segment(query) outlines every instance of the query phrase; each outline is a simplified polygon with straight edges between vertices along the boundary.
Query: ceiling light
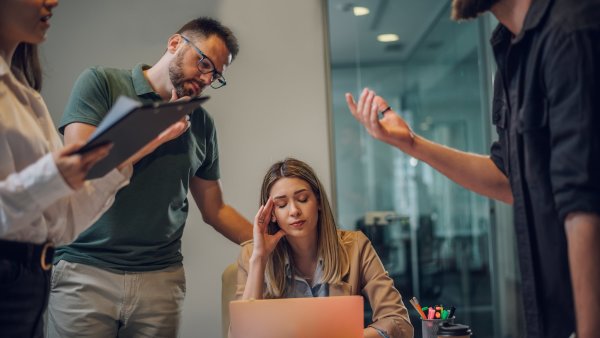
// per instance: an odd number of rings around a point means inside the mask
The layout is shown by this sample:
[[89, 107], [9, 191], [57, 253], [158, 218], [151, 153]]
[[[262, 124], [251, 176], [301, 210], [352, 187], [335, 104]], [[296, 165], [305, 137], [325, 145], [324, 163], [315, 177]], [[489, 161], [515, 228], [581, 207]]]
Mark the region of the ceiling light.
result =
[[399, 40], [399, 36], [396, 34], [381, 34], [377, 36], [377, 40], [381, 42], [392, 42], [397, 41]]
[[365, 7], [356, 6], [354, 7], [353, 8], [353, 12], [355, 16], [362, 16], [366, 15], [370, 13], [369, 9]]

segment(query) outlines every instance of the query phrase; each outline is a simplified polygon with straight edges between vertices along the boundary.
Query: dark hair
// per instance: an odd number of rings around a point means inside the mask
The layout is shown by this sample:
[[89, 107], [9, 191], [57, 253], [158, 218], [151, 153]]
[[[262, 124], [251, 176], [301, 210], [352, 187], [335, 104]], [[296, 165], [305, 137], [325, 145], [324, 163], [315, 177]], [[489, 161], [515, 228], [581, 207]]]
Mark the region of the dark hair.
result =
[[179, 34], [186, 33], [192, 35], [199, 35], [207, 38], [213, 35], [216, 35], [223, 40], [234, 60], [239, 51], [239, 45], [237, 39], [229, 28], [223, 25], [218, 21], [214, 19], [206, 17], [200, 17], [187, 23], [176, 32]]
[[37, 45], [28, 43], [20, 42], [13, 55], [11, 63], [13, 74], [19, 79], [24, 79], [28, 85], [37, 91], [41, 91], [42, 83], [42, 74]]

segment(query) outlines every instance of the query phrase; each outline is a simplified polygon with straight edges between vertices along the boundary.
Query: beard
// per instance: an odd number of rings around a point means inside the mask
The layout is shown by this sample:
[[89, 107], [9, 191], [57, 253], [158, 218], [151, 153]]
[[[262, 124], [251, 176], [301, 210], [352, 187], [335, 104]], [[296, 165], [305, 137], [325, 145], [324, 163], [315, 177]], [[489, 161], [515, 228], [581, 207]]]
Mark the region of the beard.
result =
[[477, 18], [481, 14], [491, 9], [499, 0], [452, 0], [452, 13], [451, 15], [452, 19], [457, 21]]
[[[183, 72], [183, 53], [177, 53], [174, 60], [173, 59], [169, 65], [169, 77], [172, 84], [176, 92], [177, 97], [189, 96], [191, 97], [199, 95], [205, 86], [205, 84], [195, 79], [186, 79]], [[192, 82], [196, 83], [200, 89], [197, 93], [191, 88], [186, 88], [184, 84]]]

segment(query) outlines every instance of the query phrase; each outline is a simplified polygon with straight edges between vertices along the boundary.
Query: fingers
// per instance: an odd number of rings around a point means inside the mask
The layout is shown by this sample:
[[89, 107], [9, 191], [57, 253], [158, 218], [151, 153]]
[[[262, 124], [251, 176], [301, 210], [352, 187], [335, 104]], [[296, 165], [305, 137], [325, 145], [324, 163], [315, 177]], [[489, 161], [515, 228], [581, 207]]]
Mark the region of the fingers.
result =
[[364, 121], [363, 114], [363, 110], [365, 106], [365, 99], [366, 101], [368, 94], [369, 96], [369, 90], [366, 88], [364, 88], [360, 95], [359, 100], [357, 106], [357, 113], [359, 117], [359, 119], [362, 123]]
[[185, 115], [183, 118], [174, 123], [166, 129], [160, 133], [157, 139], [160, 140], [159, 145], [165, 142], [173, 139], [179, 136], [185, 132], [189, 128], [191, 124], [189, 120], [189, 116]]
[[378, 106], [375, 102], [371, 102], [370, 108], [368, 114], [368, 119], [370, 126], [371, 130], [378, 131], [381, 127], [379, 120], [379, 116], [378, 111], [379, 111]]
[[177, 100], [179, 98], [175, 89], [173, 88], [171, 92], [171, 97], [169, 101], [171, 102]]
[[345, 96], [348, 107], [350, 111], [355, 118], [358, 118], [356, 108], [357, 110], [356, 104], [352, 95], [353, 94], [347, 93], [346, 92]]
[[59, 152], [59, 156], [69, 156], [81, 148], [84, 144], [83, 142], [77, 142], [64, 146]]
[[99, 161], [107, 156], [110, 152], [113, 146], [112, 144], [106, 144], [81, 155], [81, 159], [82, 169], [86, 173]]
[[273, 202], [271, 198], [269, 198], [265, 204], [266, 205], [261, 205], [255, 217], [254, 222], [255, 226], [261, 230], [261, 232], [265, 233], [267, 229], [267, 226], [269, 223], [271, 212], [273, 206]]
[[376, 110], [381, 111], [382, 111], [388, 107], [389, 107], [389, 105], [386, 100], [381, 97], [376, 95], [374, 99], [374, 104], [376, 104], [378, 109]]
[[258, 229], [261, 231], [259, 232], [263, 232], [264, 226], [264, 219], [261, 219], [261, 215], [263, 214], [264, 206], [265, 205], [261, 205], [255, 216], [254, 221], [254, 228], [255, 230]]
[[75, 154], [74, 152], [81, 148], [82, 144], [78, 143], [69, 145], [58, 151], [53, 155], [57, 168], [65, 181], [72, 189], [79, 189], [85, 181], [85, 177], [91, 168], [99, 161], [108, 155], [112, 146], [111, 144], [104, 145], [97, 148], [81, 154]]
[[172, 94], [170, 99], [169, 102], [178, 101], [188, 101], [192, 98], [189, 96], [185, 96], [179, 97], [177, 94], [175, 89], [172, 89], [171, 94]]

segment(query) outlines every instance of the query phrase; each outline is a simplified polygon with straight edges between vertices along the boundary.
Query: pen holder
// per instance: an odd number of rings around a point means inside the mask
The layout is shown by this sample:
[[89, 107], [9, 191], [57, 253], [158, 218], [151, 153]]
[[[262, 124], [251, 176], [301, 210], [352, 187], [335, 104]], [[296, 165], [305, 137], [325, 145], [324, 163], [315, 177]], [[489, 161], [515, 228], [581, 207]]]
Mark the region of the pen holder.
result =
[[445, 323], [452, 324], [454, 323], [454, 317], [450, 318], [444, 319], [421, 319], [422, 327], [422, 338], [437, 338], [438, 329], [441, 325]]

